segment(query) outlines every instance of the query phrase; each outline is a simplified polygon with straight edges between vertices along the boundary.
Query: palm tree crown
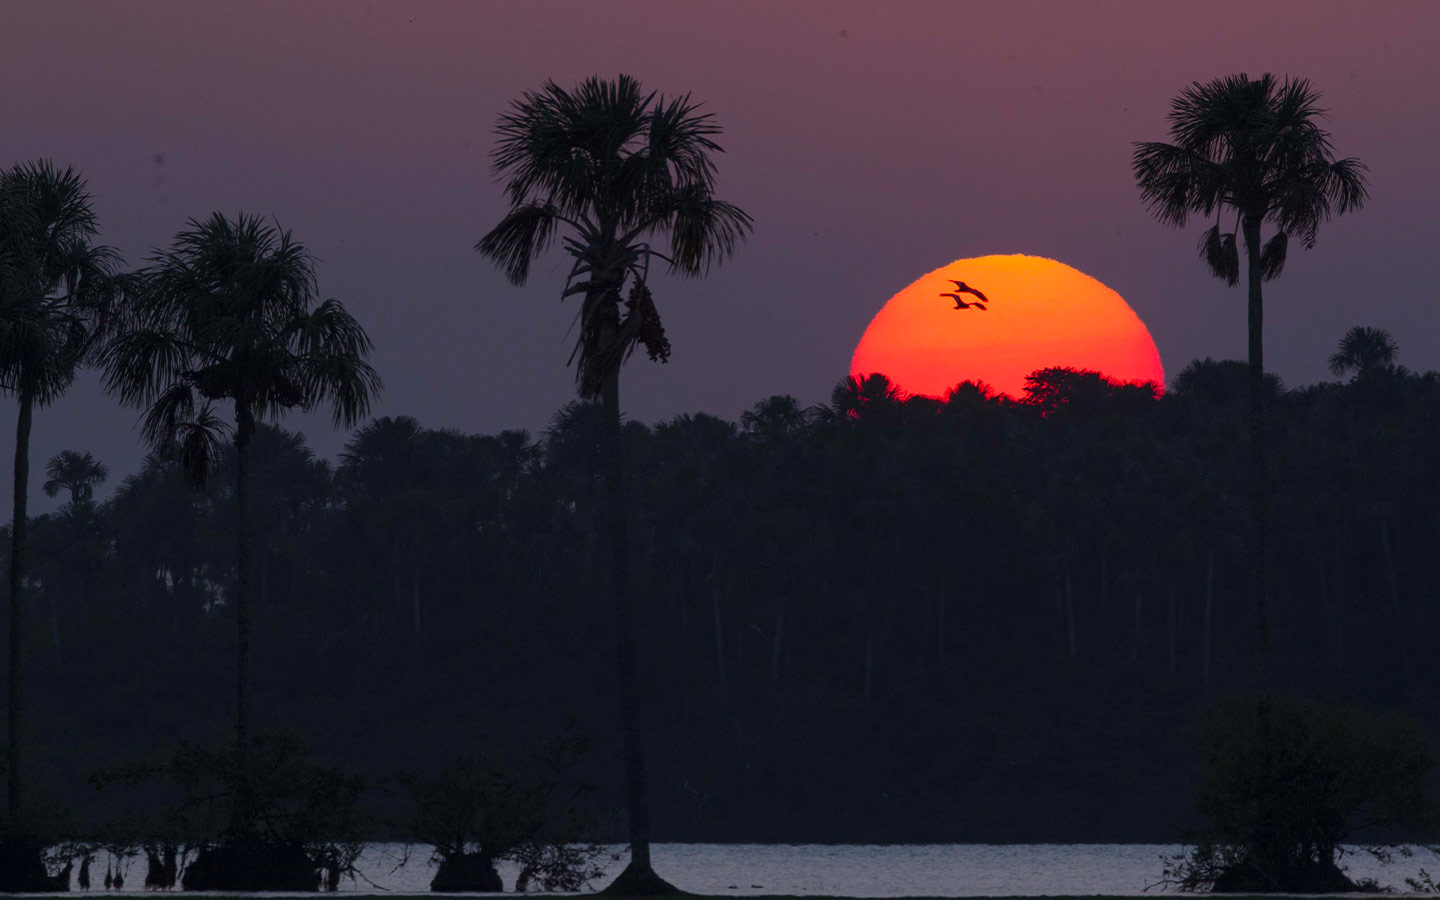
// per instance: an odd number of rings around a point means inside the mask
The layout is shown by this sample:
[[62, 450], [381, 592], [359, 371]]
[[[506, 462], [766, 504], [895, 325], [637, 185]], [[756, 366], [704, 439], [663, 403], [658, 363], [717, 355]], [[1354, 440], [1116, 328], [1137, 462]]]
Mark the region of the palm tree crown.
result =
[[890, 420], [898, 414], [907, 398], [907, 394], [883, 373], [871, 373], [863, 375], [848, 375], [838, 383], [832, 391], [831, 404], [833, 412], [848, 421]]
[[[1326, 113], [1318, 105], [1319, 95], [1306, 79], [1277, 79], [1268, 73], [1253, 81], [1243, 73], [1189, 86], [1171, 103], [1170, 130], [1174, 143], [1136, 142], [1132, 163], [1143, 199], [1159, 220], [1183, 227], [1191, 214], [1218, 217], [1215, 225], [1203, 233], [1199, 249], [1211, 272], [1233, 286], [1239, 281], [1237, 234], [1246, 222], [1273, 224], [1277, 231], [1262, 247], [1247, 247], [1247, 253], [1257, 254], [1264, 281], [1278, 276], [1285, 265], [1289, 238], [1297, 236], [1307, 249], [1315, 245], [1319, 225], [1331, 217], [1360, 207], [1366, 198], [1365, 166], [1354, 158], [1334, 159], [1329, 134], [1318, 125]], [[1226, 232], [1222, 216], [1228, 208], [1238, 219]]]
[[55, 497], [62, 489], [69, 492], [71, 506], [87, 503], [93, 499], [95, 486], [104, 482], [108, 476], [108, 469], [89, 452], [81, 453], [66, 449], [49, 460], [46, 472], [49, 479], [42, 485], [46, 496]]
[[1393, 366], [1398, 354], [1398, 345], [1387, 330], [1366, 326], [1354, 326], [1343, 335], [1335, 352], [1329, 358], [1329, 370], [1338, 377], [1353, 372], [1358, 378]]
[[368, 335], [336, 299], [318, 302], [313, 257], [288, 231], [268, 226], [258, 217], [241, 214], [234, 222], [217, 212], [203, 223], [192, 219], [169, 250], [158, 253], [144, 273], [126, 326], [103, 350], [106, 388], [131, 404], [148, 406], [142, 427], [148, 440], [161, 451], [180, 450], [191, 473], [202, 478], [215, 464], [219, 436], [226, 428], [210, 407], [214, 401], [229, 399], [235, 403], [238, 429], [253, 429], [255, 418], [274, 418], [291, 409], [309, 410], [328, 402], [336, 426], [351, 426], [367, 415], [371, 398], [380, 388], [380, 380], [365, 358], [373, 348]]
[[[589, 400], [600, 396], [602, 377], [628, 357], [637, 343], [644, 344], [651, 358], [664, 361], [670, 350], [646, 282], [652, 256], [682, 275], [697, 276], [728, 255], [751, 230], [751, 218], [738, 207], [713, 197], [715, 169], [711, 155], [723, 151], [713, 138], [721, 131], [688, 95], [670, 99], [643, 92], [637, 80], [623, 74], [612, 82], [593, 76], [570, 91], [549, 81], [537, 92], [528, 92], [500, 119], [498, 144], [492, 155], [495, 173], [505, 179], [510, 212], [474, 248], [500, 265], [514, 284], [525, 283], [531, 261], [548, 247], [562, 224], [572, 232], [561, 242], [573, 261], [563, 295], [584, 294], [580, 334], [574, 356], [581, 396]], [[634, 279], [623, 318], [619, 311], [621, 290], [629, 278]], [[651, 246], [650, 238], [668, 234], [667, 253]]]
[[48, 160], [18, 164], [0, 173], [0, 388], [16, 396], [26, 395], [42, 407], [56, 399], [69, 387], [86, 352], [91, 348], [97, 325], [113, 287], [113, 270], [118, 258], [113, 249], [93, 243], [99, 229], [84, 180], [72, 167], [59, 172]]

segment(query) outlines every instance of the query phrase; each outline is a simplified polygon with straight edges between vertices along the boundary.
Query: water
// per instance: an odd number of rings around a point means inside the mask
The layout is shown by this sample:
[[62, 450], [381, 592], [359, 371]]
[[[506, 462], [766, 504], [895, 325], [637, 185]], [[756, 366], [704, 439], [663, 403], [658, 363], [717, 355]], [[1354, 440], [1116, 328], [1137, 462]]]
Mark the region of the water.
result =
[[[1160, 881], [1163, 858], [1181, 852], [1179, 845], [1141, 844], [884, 845], [658, 844], [651, 849], [656, 870], [681, 889], [700, 894], [750, 896], [766, 894], [871, 897], [927, 896], [935, 897], [1031, 895], [1140, 895]], [[372, 844], [359, 861], [360, 880], [343, 882], [342, 892], [427, 892], [433, 873], [427, 848], [412, 847], [406, 865], [396, 867], [406, 856], [401, 844]], [[1353, 878], [1375, 878], [1380, 884], [1405, 890], [1404, 879], [1423, 868], [1440, 869], [1440, 860], [1422, 849], [1385, 867], [1366, 854], [1347, 855], [1343, 863]], [[129, 862], [125, 891], [142, 889], [144, 859]], [[607, 873], [616, 874], [624, 865], [624, 851], [616, 847], [620, 860], [606, 860]], [[507, 890], [513, 887], [516, 871], [500, 866]], [[103, 878], [103, 854], [95, 871]], [[609, 877], [591, 886], [601, 888]]]

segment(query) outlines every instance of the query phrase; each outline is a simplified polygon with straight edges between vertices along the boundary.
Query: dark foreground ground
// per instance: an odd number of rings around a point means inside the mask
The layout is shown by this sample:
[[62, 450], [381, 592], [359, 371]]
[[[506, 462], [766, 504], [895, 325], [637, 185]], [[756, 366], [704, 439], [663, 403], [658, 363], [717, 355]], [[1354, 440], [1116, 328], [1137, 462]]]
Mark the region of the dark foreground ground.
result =
[[[431, 900], [438, 897], [461, 897], [512, 896], [508, 893], [495, 895], [446, 893], [425, 893], [411, 894], [382, 892], [342, 891], [339, 896], [352, 897], [384, 897], [388, 900]], [[298, 894], [267, 892], [260, 894], [234, 894], [173, 891], [167, 895], [203, 897], [207, 900], [254, 900], [258, 897], [269, 898], [295, 898], [320, 896], [312, 893]], [[1136, 895], [1017, 895], [998, 897], [985, 896], [982, 900], [1134, 900]], [[744, 895], [744, 900], [866, 900], [852, 896], [800, 895]], [[1287, 898], [1311, 898], [1323, 896], [1352, 896], [1356, 895], [1230, 894], [1225, 896], [1227, 900], [1283, 900]], [[683, 894], [696, 900], [736, 900], [736, 895], [711, 895]], [[885, 898], [883, 900], [953, 900], [942, 896]], [[540, 894], [534, 896], [549, 896], [576, 897], [593, 895], [597, 892], [586, 892], [579, 894]], [[36, 895], [15, 894], [7, 896], [52, 897], [56, 895]], [[1413, 896], [1407, 892], [1386, 894], [1388, 896]]]

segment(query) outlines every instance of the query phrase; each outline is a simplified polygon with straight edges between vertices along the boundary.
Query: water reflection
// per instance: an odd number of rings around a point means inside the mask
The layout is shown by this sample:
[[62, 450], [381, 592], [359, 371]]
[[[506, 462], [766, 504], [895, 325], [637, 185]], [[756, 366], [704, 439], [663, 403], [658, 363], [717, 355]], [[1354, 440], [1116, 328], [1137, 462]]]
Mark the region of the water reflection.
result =
[[[888, 845], [656, 844], [652, 849], [656, 870], [683, 890], [708, 895], [829, 895], [878, 898], [908, 896], [933, 897], [1044, 895], [1135, 895], [1157, 891], [1163, 857], [1180, 852], [1178, 844], [1007, 844]], [[405, 848], [402, 844], [371, 844], [359, 860], [360, 879], [342, 882], [342, 893], [426, 892], [433, 874], [426, 847]], [[1404, 879], [1428, 864], [1424, 850], [1411, 859], [1399, 858], [1387, 867], [1365, 854], [1348, 855], [1343, 864], [1354, 878], [1374, 878], [1382, 885], [1405, 890]], [[499, 869], [507, 889], [512, 888], [517, 871], [502, 865]], [[624, 850], [617, 847], [618, 860], [608, 863], [606, 871], [617, 874], [624, 864]], [[125, 893], [142, 890], [143, 876], [127, 878]], [[132, 875], [141, 870], [131, 860]]]

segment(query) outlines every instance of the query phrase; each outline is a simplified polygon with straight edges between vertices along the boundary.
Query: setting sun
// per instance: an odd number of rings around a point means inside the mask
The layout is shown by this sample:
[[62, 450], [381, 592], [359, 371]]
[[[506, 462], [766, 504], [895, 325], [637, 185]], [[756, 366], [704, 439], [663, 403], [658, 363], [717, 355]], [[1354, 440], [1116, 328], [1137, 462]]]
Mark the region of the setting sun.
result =
[[1023, 393], [1025, 376], [1037, 369], [1055, 366], [1094, 370], [1118, 381], [1153, 381], [1163, 386], [1164, 374], [1158, 352], [1145, 325], [1117, 292], [1079, 270], [1051, 259], [1017, 254], [962, 259], [922, 276], [891, 298], [873, 319], [855, 350], [850, 369], [854, 375], [882, 372], [908, 393], [943, 397], [948, 389], [965, 380], [981, 381], [1015, 397]]

